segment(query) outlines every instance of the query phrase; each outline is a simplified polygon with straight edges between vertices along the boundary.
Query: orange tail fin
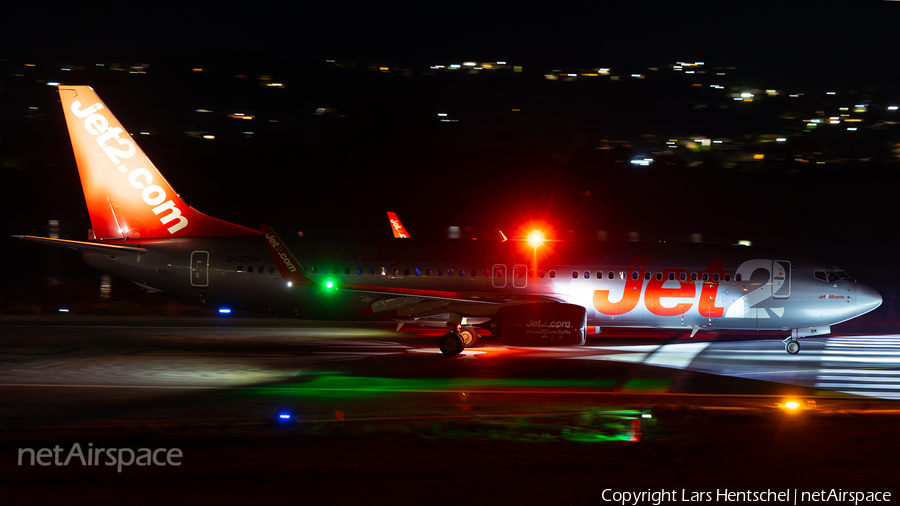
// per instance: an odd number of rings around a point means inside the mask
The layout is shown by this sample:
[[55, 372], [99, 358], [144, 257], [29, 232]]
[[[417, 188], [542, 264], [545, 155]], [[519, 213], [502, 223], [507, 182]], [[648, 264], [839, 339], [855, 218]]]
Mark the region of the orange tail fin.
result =
[[260, 235], [258, 231], [205, 215], [187, 205], [169, 184], [100, 99], [91, 87], [58, 85], [59, 92], [95, 237], [99, 239], [116, 238], [156, 238], [204, 236]]
[[411, 235], [408, 233], [396, 214], [397, 213], [391, 212], [387, 212], [388, 217], [391, 225], [393, 234], [395, 238], [411, 238]]

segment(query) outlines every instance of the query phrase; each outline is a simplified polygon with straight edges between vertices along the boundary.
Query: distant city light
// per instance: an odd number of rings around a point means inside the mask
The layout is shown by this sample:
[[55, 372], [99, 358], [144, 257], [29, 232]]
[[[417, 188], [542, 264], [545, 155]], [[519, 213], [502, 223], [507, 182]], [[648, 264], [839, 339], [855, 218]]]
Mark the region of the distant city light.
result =
[[751, 246], [752, 244], [750, 240], [739, 240], [738, 243], [739, 246]]
[[830, 95], [836, 95], [836, 92], [831, 91], [833, 92], [828, 92], [825, 94]]
[[646, 158], [642, 159], [634, 159], [629, 162], [633, 164], [641, 166], [649, 166], [650, 164], [653, 160], [652, 158]]
[[888, 109], [889, 111], [893, 111], [898, 110], [898, 106], [889, 106]]
[[857, 131], [857, 127], [848, 127], [847, 130], [850, 131]]
[[499, 65], [505, 65], [506, 63], [506, 61], [497, 61], [496, 63]]
[[474, 62], [464, 62], [464, 64], [462, 65], [472, 67], [476, 66], [476, 63]]
[[787, 139], [783, 137], [780, 137], [775, 140], [778, 142], [785, 142]]
[[49, 86], [59, 86], [59, 82], [52, 81], [47, 83], [45, 83]]
[[203, 135], [203, 139], [211, 140], [216, 138], [215, 137], [215, 136], [210, 134], [206, 134], [208, 135]]

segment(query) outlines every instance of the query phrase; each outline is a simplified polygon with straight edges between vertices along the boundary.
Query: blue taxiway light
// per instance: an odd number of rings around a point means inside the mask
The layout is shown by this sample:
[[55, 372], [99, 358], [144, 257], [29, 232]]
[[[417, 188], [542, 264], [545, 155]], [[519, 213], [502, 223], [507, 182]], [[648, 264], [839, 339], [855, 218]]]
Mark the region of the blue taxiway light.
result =
[[64, 313], [68, 313], [69, 311], [69, 309], [64, 308], [60, 308], [59, 307], [58, 312]]
[[227, 308], [220, 308], [219, 311], [220, 314], [230, 314], [231, 312], [231, 310]]

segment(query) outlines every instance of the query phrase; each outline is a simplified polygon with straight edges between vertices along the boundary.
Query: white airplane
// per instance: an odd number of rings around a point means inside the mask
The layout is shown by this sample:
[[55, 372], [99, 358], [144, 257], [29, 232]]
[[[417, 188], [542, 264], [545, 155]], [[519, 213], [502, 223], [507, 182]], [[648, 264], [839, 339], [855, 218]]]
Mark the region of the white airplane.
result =
[[328, 320], [390, 319], [428, 323], [441, 322], [450, 330], [439, 339], [442, 353], [453, 356], [475, 343], [486, 328], [508, 346], [552, 346], [584, 344], [589, 328], [620, 327], [685, 330], [693, 335], [702, 330], [778, 331], [788, 335], [784, 342], [787, 353], [799, 353], [799, 338], [827, 334], [834, 325], [874, 310], [883, 302], [880, 295], [830, 263], [781, 252], [737, 246], [546, 241], [538, 231], [516, 240], [457, 240], [423, 241], [411, 238], [396, 216], [390, 217], [395, 238], [379, 242], [325, 241], [299, 237], [284, 240], [265, 224], [256, 230], [208, 216], [185, 204], [90, 86], [58, 85], [59, 92], [93, 228], [93, 236], [86, 242], [19, 235], [26, 240], [78, 251], [89, 265], [132, 281], [145, 288], [167, 292], [203, 302], [271, 315]]

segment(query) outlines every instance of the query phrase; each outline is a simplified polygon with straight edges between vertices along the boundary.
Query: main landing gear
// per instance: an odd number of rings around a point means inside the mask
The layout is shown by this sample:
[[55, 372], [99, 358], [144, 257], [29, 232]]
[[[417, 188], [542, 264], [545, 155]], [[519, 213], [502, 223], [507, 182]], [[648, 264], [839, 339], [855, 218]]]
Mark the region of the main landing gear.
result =
[[468, 348], [476, 346], [479, 340], [480, 336], [476, 330], [468, 328], [464, 328], [449, 332], [440, 338], [439, 345], [442, 354], [446, 356], [456, 356], [460, 354], [464, 348]]
[[785, 344], [785, 351], [790, 354], [795, 355], [799, 353], [800, 349], [800, 345], [798, 341], [794, 336], [790, 336], [783, 341]]

